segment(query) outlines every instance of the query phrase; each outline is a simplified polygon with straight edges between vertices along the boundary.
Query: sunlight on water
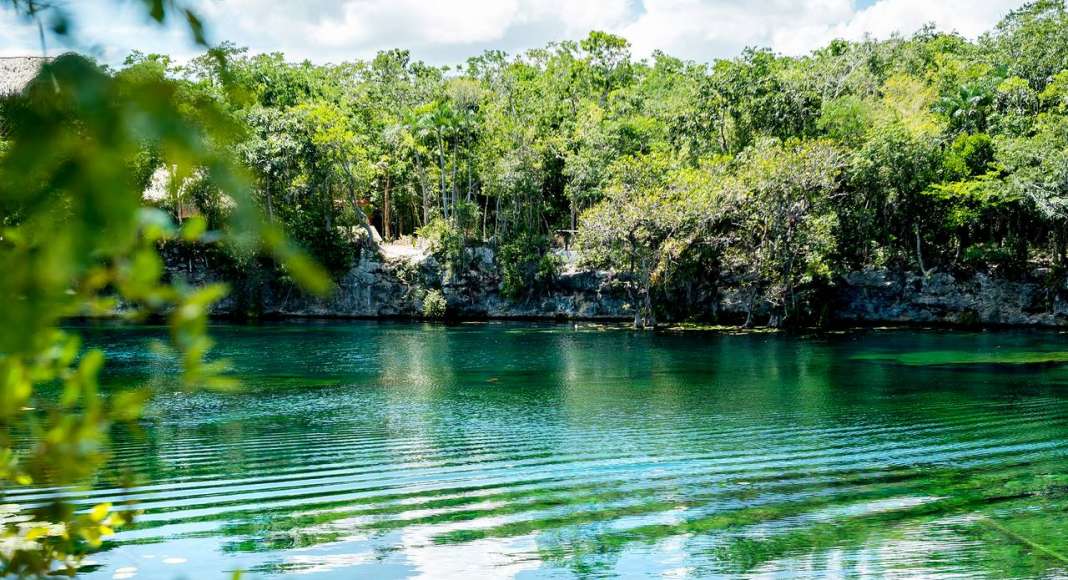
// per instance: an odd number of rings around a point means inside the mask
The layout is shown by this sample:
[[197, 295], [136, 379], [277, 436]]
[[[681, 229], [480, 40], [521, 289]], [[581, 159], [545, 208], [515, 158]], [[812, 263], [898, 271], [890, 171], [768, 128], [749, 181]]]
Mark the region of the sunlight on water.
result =
[[[89, 341], [105, 347], [112, 361], [105, 380], [110, 386], [148, 383], [161, 390], [140, 433], [117, 433], [112, 475], [132, 470], [140, 484], [125, 491], [104, 477], [90, 490], [67, 492], [78, 505], [136, 500], [145, 515], [115, 538], [85, 571], [90, 578], [211, 578], [242, 569], [248, 577], [303, 573], [315, 578], [492, 577], [557, 578], [601, 576], [710, 577], [1057, 577], [1068, 573], [1068, 444], [1068, 368], [1060, 364], [1061, 335], [1040, 333], [855, 332], [832, 336], [658, 334], [514, 324], [439, 326], [368, 323], [218, 327], [214, 334], [246, 384], [239, 394], [185, 393], [175, 388], [173, 363], [144, 348], [158, 333], [150, 329], [90, 328]], [[55, 489], [12, 493], [12, 501], [32, 506], [48, 500]]]

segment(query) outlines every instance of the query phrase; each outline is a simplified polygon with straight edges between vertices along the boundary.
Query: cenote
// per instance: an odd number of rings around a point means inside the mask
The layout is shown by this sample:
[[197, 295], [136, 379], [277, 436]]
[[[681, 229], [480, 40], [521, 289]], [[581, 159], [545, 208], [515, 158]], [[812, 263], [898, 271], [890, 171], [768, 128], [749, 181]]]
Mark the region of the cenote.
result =
[[[80, 507], [134, 500], [144, 514], [105, 544], [86, 571], [88, 578], [221, 578], [238, 569], [251, 578], [301, 573], [323, 578], [488, 577], [746, 577], [907, 576], [1050, 577], [1068, 574], [1068, 373], [1061, 334], [1036, 332], [855, 331], [820, 335], [657, 333], [585, 326], [496, 323], [449, 326], [367, 322], [214, 327], [220, 355], [232, 360], [242, 390], [226, 393], [184, 392], [177, 387], [175, 361], [149, 344], [166, 336], [163, 328], [80, 327], [88, 342], [108, 352], [104, 389], [146, 383], [158, 391], [139, 430], [116, 432], [112, 464], [91, 489], [69, 492]], [[10, 500], [30, 505], [55, 492], [16, 490]], [[128, 490], [113, 482], [130, 475], [137, 483]]]

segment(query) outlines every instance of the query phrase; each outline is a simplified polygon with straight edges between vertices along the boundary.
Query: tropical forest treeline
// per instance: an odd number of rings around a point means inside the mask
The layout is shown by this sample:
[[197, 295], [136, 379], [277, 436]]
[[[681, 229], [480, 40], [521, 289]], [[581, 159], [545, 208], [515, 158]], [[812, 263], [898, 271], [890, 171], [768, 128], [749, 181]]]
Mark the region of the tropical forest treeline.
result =
[[[256, 200], [264, 212], [336, 274], [345, 271], [360, 250], [356, 240], [373, 225], [387, 239], [413, 235], [426, 238], [448, 263], [462, 262], [465, 246], [486, 242], [495, 245], [506, 295], [518, 298], [533, 291], [560, 266], [550, 246], [568, 242], [589, 266], [615, 269], [629, 281], [641, 322], [651, 322], [671, 298], [696, 283], [730, 284], [752, 312], [766, 312], [777, 325], [801, 322], [811, 317], [813, 299], [842, 272], [867, 267], [986, 270], [1013, 277], [1043, 263], [1059, 273], [1068, 247], [1068, 13], [1063, 0], [1038, 0], [1010, 13], [993, 30], [974, 41], [928, 27], [909, 37], [832, 43], [804, 57], [785, 57], [764, 49], [748, 49], [736, 58], [698, 64], [661, 53], [635, 60], [625, 39], [601, 32], [512, 56], [491, 50], [457, 67], [430, 67], [401, 50], [383, 51], [370, 60], [321, 65], [288, 62], [282, 54], [254, 55], [227, 43], [183, 65], [161, 55], [132, 54], [113, 74], [117, 79], [160, 76], [179, 80], [175, 99], [192, 117], [208, 101], [227, 113], [241, 131], [233, 149], [254, 176]], [[195, 209], [214, 228], [223, 227], [230, 204], [217, 188], [198, 185], [195, 174], [158, 202], [179, 218]], [[146, 187], [163, 156], [148, 142], [134, 169]]]

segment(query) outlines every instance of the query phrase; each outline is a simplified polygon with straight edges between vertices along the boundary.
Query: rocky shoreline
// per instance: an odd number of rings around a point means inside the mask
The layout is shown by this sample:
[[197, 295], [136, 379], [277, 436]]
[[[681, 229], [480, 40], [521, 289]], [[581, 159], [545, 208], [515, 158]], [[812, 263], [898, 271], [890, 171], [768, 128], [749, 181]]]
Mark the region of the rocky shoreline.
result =
[[927, 324], [932, 325], [961, 326], [1068, 327], [1068, 290], [1063, 279], [1056, 286], [1048, 281], [1049, 273], [1043, 270], [1036, 270], [1021, 280], [998, 278], [985, 273], [957, 276], [943, 272], [935, 272], [924, 275], [912, 272], [895, 272], [887, 270], [869, 270], [847, 274], [839, 283], [836, 292], [835, 321], [847, 323]]
[[[612, 272], [581, 269], [573, 255], [562, 253], [564, 268], [553, 280], [515, 300], [501, 295], [501, 276], [490, 248], [469, 248], [463, 269], [451, 272], [426, 251], [414, 251], [401, 255], [365, 252], [363, 257], [339, 279], [335, 293], [325, 299], [309, 296], [290, 285], [271, 280], [252, 285], [245, 280], [232, 280], [209, 264], [209, 260], [168, 257], [168, 272], [195, 285], [219, 280], [232, 284], [232, 293], [215, 307], [213, 314], [220, 317], [414, 319], [423, 317], [423, 304], [428, 292], [439, 290], [447, 301], [449, 318], [460, 320], [506, 319], [595, 321], [608, 322], [632, 320], [633, 313], [624, 279]], [[981, 272], [965, 276], [942, 272], [920, 273], [873, 269], [846, 274], [827, 292], [827, 325], [883, 325], [1068, 327], [1068, 291], [1063, 282], [1056, 287], [1048, 283], [1048, 272], [1036, 271], [1022, 280], [1001, 279]], [[730, 324], [744, 320], [744, 307], [731, 288], [705, 290], [684, 307], [691, 319]]]

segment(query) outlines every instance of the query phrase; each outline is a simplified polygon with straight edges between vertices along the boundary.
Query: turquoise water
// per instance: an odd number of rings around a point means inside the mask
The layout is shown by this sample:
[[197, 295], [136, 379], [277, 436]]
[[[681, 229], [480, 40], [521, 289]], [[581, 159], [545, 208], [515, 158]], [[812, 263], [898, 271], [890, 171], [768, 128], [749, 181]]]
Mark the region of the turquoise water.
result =
[[[148, 384], [159, 391], [140, 432], [117, 432], [111, 476], [132, 471], [140, 483], [127, 492], [103, 479], [91, 491], [73, 494], [82, 505], [135, 499], [144, 511], [134, 528], [118, 534], [87, 571], [87, 578], [221, 578], [234, 569], [251, 578], [302, 572], [315, 578], [664, 577], [1054, 577], [1068, 575], [1068, 366], [1064, 366], [1065, 335], [1054, 333], [967, 333], [872, 331], [813, 336], [642, 333], [565, 325], [481, 324], [446, 326], [365, 322], [217, 327], [213, 334], [245, 383], [240, 393], [186, 393], [174, 388], [174, 363], [148, 346], [162, 329], [82, 329], [110, 355], [106, 384]], [[13, 499], [29, 503], [46, 495], [36, 491]]]

